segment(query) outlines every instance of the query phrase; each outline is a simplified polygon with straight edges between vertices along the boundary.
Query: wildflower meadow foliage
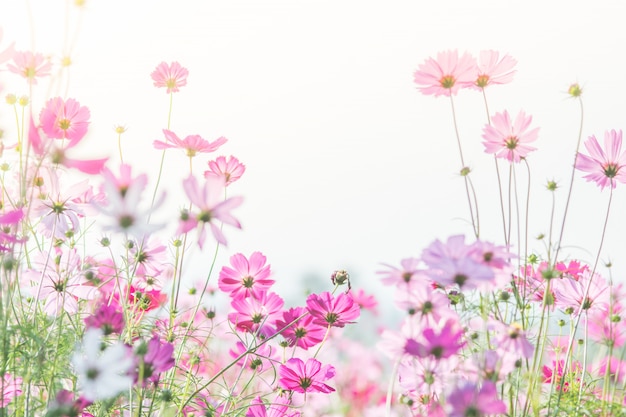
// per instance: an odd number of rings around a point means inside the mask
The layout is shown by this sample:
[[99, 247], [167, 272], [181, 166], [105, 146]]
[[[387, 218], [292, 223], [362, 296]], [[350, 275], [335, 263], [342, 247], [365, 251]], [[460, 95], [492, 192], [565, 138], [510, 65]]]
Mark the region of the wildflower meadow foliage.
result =
[[[543, 236], [545, 252], [528, 252], [527, 198], [518, 194], [524, 172], [532, 165], [540, 130], [526, 110], [487, 112], [482, 136], [484, 151], [494, 157], [501, 214], [502, 236], [495, 240], [481, 236], [479, 202], [456, 123], [455, 96], [468, 93], [487, 106], [487, 91], [513, 81], [517, 60], [506, 54], [483, 50], [476, 59], [470, 52], [445, 51], [419, 65], [413, 79], [424, 100], [450, 100], [460, 160], [459, 171], [467, 193], [467, 217], [473, 233], [439, 238], [407, 259], [383, 260], [377, 274], [383, 284], [393, 288], [401, 322], [378, 331], [376, 348], [348, 337], [343, 331], [357, 323], [366, 309], [374, 315], [379, 300], [351, 281], [347, 270], [329, 271], [328, 290], [312, 294], [299, 306], [280, 296], [274, 284], [284, 277], [275, 276], [263, 250], [232, 255], [226, 265], [217, 265], [217, 252], [241, 226], [238, 208], [247, 203], [237, 192], [236, 183], [250, 174], [236, 156], [217, 155], [228, 142], [226, 137], [206, 139], [205, 133], [188, 132], [185, 126], [171, 126], [171, 119], [153, 121], [163, 136], [151, 139], [152, 147], [144, 156], [161, 168], [155, 179], [142, 172], [142, 161], [126, 160], [120, 140], [119, 155], [85, 160], [75, 148], [89, 141], [90, 124], [99, 117], [78, 96], [48, 96], [40, 103], [11, 91], [39, 91], [59, 69], [43, 52], [22, 50], [1, 38], [0, 61], [5, 107], [15, 114], [16, 133], [0, 138], [0, 416], [243, 416], [247, 417], [348, 416], [615, 416], [626, 415], [626, 321], [622, 316], [625, 292], [600, 263], [602, 243], [592, 264], [568, 257], [561, 241], [577, 170], [609, 197], [626, 178], [626, 162], [621, 130], [606, 130], [602, 145], [594, 135], [571, 145], [572, 171], [561, 221], [552, 220], [561, 234]], [[144, 80], [163, 92], [163, 104], [171, 115], [194, 71], [177, 62], [160, 62]], [[156, 221], [168, 191], [161, 184], [164, 158], [178, 158], [183, 176], [178, 184], [186, 199], [178, 213], [168, 213], [172, 225]], [[186, 267], [190, 248], [197, 248], [207, 261], [202, 280], [194, 280]], [[582, 89], [574, 83], [568, 90], [572, 99], [582, 101]], [[556, 193], [557, 185], [549, 181], [546, 192]], [[126, 128], [115, 128], [120, 139]], [[605, 216], [612, 213], [610, 197]]]

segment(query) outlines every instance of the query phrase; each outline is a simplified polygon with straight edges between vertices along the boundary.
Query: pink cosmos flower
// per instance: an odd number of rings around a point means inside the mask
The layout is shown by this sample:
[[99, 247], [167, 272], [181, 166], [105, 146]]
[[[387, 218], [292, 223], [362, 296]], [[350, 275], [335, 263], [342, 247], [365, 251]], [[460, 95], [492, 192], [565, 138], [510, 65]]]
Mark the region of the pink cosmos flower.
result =
[[420, 274], [421, 270], [419, 268], [420, 260], [416, 258], [407, 258], [400, 260], [401, 267], [399, 268], [395, 266], [387, 264], [382, 264], [390, 270], [377, 271], [376, 273], [382, 275], [381, 281], [385, 284], [400, 287], [405, 290], [406, 286], [414, 284], [418, 280], [424, 276]]
[[2, 395], [0, 395], [0, 408], [4, 408], [17, 396], [22, 395], [22, 377], [15, 377], [7, 372], [0, 381]]
[[81, 397], [75, 398], [75, 394], [70, 391], [63, 389], [57, 393], [55, 399], [51, 403], [49, 409], [50, 414], [62, 417], [93, 417], [93, 415], [83, 410], [94, 402]]
[[519, 112], [513, 123], [506, 109], [503, 113], [496, 113], [492, 118], [492, 124], [484, 126], [483, 133], [485, 152], [493, 154], [499, 158], [504, 158], [512, 162], [518, 162], [536, 148], [529, 146], [528, 143], [535, 141], [538, 137], [539, 128], [529, 129], [530, 124], [532, 121], [532, 116], [527, 117], [523, 111]]
[[483, 259], [478, 258], [475, 246], [465, 244], [463, 235], [450, 236], [446, 243], [437, 240], [422, 252], [422, 260], [429, 267], [423, 272], [435, 282], [443, 286], [453, 285], [456, 284], [463, 290], [477, 288], [481, 283], [493, 281], [494, 273], [491, 267], [483, 263]]
[[335, 376], [335, 368], [330, 365], [323, 366], [320, 362], [313, 358], [309, 359], [304, 363], [300, 358], [292, 358], [279, 368], [279, 385], [286, 390], [290, 390], [301, 393], [314, 392], [329, 393], [336, 390], [323, 382]]
[[282, 319], [276, 319], [276, 327], [277, 331], [284, 330], [280, 333], [288, 342], [289, 346], [296, 345], [305, 350], [320, 343], [323, 339], [327, 328], [314, 323], [314, 318], [309, 314], [305, 308], [301, 307], [295, 307], [283, 312]]
[[22, 242], [22, 239], [17, 238], [16, 233], [17, 226], [24, 216], [23, 209], [19, 209], [15, 210], [12, 210], [0, 215], [0, 227], [0, 238], [0, 253], [9, 251], [10, 247], [6, 245], [8, 244]]
[[378, 302], [375, 295], [371, 294], [367, 294], [363, 289], [359, 289], [355, 291], [350, 290], [350, 294], [355, 302], [358, 304], [361, 309], [369, 310], [374, 314], [378, 314], [377, 310]]
[[114, 333], [121, 334], [125, 326], [123, 313], [114, 305], [101, 304], [92, 315], [88, 316], [84, 320], [86, 328], [97, 328], [101, 329], [104, 335], [109, 335]]
[[491, 50], [486, 51], [481, 51], [478, 59], [477, 72], [474, 85], [472, 87], [476, 89], [483, 89], [489, 85], [510, 83], [512, 81], [515, 70], [513, 69], [518, 62], [509, 55], [500, 56], [499, 52]]
[[244, 367], [253, 371], [261, 372], [265, 369], [271, 369], [273, 362], [280, 362], [280, 355], [276, 352], [276, 348], [268, 343], [258, 346], [253, 353], [246, 353], [250, 349], [240, 341], [237, 341], [234, 348], [229, 350], [230, 356], [234, 359], [240, 358], [237, 363], [240, 367]]
[[494, 320], [490, 323], [489, 327], [493, 328], [496, 332], [493, 341], [497, 347], [496, 351], [504, 356], [509, 355], [515, 357], [515, 359], [524, 358], [531, 358], [534, 351], [534, 347], [528, 340], [520, 324], [514, 323], [507, 325], [499, 321]]
[[183, 183], [183, 187], [190, 201], [198, 210], [195, 214], [184, 212], [179, 227], [178, 233], [185, 233], [199, 225], [198, 246], [202, 248], [206, 237], [205, 228], [206, 224], [209, 224], [212, 234], [219, 243], [226, 245], [227, 241], [221, 229], [215, 223], [219, 221], [241, 229], [239, 221], [229, 212], [243, 203], [243, 198], [238, 196], [223, 199], [225, 186], [222, 179], [212, 177], [206, 178], [202, 187], [194, 176], [189, 176]]
[[424, 343], [418, 342], [416, 347], [418, 356], [423, 357], [427, 357], [431, 356], [437, 359], [447, 358], [457, 353], [466, 343], [462, 340], [464, 331], [456, 320], [449, 319], [444, 322], [440, 323], [439, 329], [430, 327], [423, 330], [422, 336], [425, 341]]
[[460, 88], [471, 86], [475, 82], [476, 66], [476, 61], [470, 54], [465, 53], [459, 58], [458, 51], [452, 51], [438, 52], [437, 59], [429, 58], [424, 62], [414, 74], [414, 82], [418, 84], [418, 88], [424, 95], [435, 95], [435, 97], [442, 95], [448, 96], [456, 94]]
[[278, 396], [274, 402], [266, 406], [261, 397], [256, 397], [252, 402], [245, 416], [246, 417], [296, 417], [300, 415], [300, 413], [296, 411], [290, 412], [290, 399], [286, 396]]
[[198, 135], [189, 135], [182, 140], [175, 135], [172, 131], [163, 128], [163, 132], [168, 142], [159, 141], [157, 140], [153, 142], [155, 148], [158, 149], [179, 148], [185, 150], [187, 156], [191, 158], [195, 156], [197, 152], [204, 153], [208, 153], [216, 151], [220, 146], [227, 142], [226, 137], [220, 137], [213, 142], [209, 142]]
[[227, 186], [241, 178], [241, 177], [245, 171], [245, 165], [241, 164], [238, 159], [231, 155], [228, 160], [223, 156], [219, 156], [216, 160], [208, 162], [209, 169], [203, 173], [205, 177], [211, 176], [224, 177], [226, 186]]
[[181, 66], [178, 62], [174, 61], [169, 65], [162, 61], [151, 74], [151, 78], [152, 78], [156, 87], [167, 87], [166, 93], [178, 92], [180, 87], [185, 86], [187, 82], [187, 77], [189, 73], [187, 69]]
[[621, 152], [622, 140], [622, 131], [611, 130], [604, 133], [604, 151], [600, 146], [595, 136], [590, 136], [584, 143], [589, 155], [589, 156], [579, 153], [576, 159], [576, 163], [575, 167], [579, 170], [590, 173], [582, 177], [590, 181], [594, 181], [602, 189], [609, 185], [614, 189], [616, 186], [616, 180], [626, 184], [626, 169], [621, 169], [626, 166], [626, 151]]
[[167, 371], [173, 367], [175, 363], [175, 360], [173, 356], [174, 346], [170, 343], [161, 341], [157, 335], [155, 335], [147, 342], [147, 350], [142, 359], [144, 368], [143, 371], [144, 384], [148, 381], [156, 383], [159, 380], [160, 374]]
[[69, 143], [65, 147], [69, 148], [75, 145], [84, 137], [87, 132], [90, 116], [90, 112], [88, 108], [80, 105], [80, 103], [71, 98], [64, 101], [60, 96], [47, 101], [46, 105], [40, 114], [40, 120], [41, 126], [44, 132], [49, 138], [62, 139], [69, 139]]
[[34, 54], [31, 52], [25, 52], [21, 51], [13, 53], [13, 60], [15, 65], [9, 63], [7, 66], [10, 71], [19, 75], [27, 79], [28, 83], [37, 84], [36, 78], [50, 75], [50, 71], [53, 65], [40, 53]]
[[497, 389], [494, 383], [490, 381], [485, 381], [480, 388], [474, 383], [468, 382], [457, 388], [447, 396], [447, 401], [451, 409], [448, 415], [450, 417], [482, 416], [503, 414], [507, 412], [506, 404], [498, 397]]
[[237, 298], [232, 300], [231, 305], [235, 310], [235, 312], [228, 314], [229, 321], [235, 325], [237, 330], [251, 332], [255, 332], [262, 327], [272, 327], [280, 315], [284, 302], [280, 296], [272, 292], [262, 293], [259, 298]]
[[573, 314], [578, 315], [584, 311], [591, 313], [596, 310], [607, 310], [610, 302], [610, 294], [609, 287], [605, 280], [598, 274], [591, 275], [591, 271], [586, 271], [578, 281], [568, 277], [563, 279], [554, 281], [554, 289], [556, 297], [555, 304], [560, 308]]
[[347, 324], [352, 323], [360, 316], [360, 307], [352, 298], [349, 294], [341, 293], [335, 298], [330, 292], [324, 292], [318, 295], [314, 294], [309, 295], [306, 302], [307, 309], [314, 318], [314, 323], [322, 326], [343, 327]]
[[233, 268], [226, 266], [223, 267], [219, 275], [218, 287], [224, 292], [230, 293], [230, 298], [242, 298], [251, 297], [258, 298], [262, 292], [266, 292], [272, 285], [275, 281], [270, 279], [270, 265], [266, 265], [266, 258], [261, 252], [253, 252], [248, 260], [241, 252], [230, 257], [230, 262]]

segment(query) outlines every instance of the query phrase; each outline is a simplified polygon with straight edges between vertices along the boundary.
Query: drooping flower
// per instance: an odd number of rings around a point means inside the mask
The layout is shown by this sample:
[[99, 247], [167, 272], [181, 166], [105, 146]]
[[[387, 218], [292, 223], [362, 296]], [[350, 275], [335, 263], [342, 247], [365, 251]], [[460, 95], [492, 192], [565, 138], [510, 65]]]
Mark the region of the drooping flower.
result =
[[224, 200], [224, 184], [223, 179], [211, 177], [206, 178], [202, 187], [194, 176], [190, 176], [183, 181], [183, 187], [190, 201], [198, 211], [194, 213], [184, 212], [179, 226], [178, 233], [186, 233], [199, 225], [198, 246], [202, 248], [206, 237], [205, 226], [208, 224], [215, 239], [221, 244], [226, 245], [227, 241], [223, 233], [216, 223], [216, 220], [241, 229], [239, 221], [229, 212], [243, 203], [243, 198], [238, 196], [234, 197], [230, 197]]
[[166, 142], [155, 140], [153, 143], [155, 148], [158, 149], [179, 148], [185, 150], [187, 156], [191, 158], [195, 156], [197, 152], [204, 153], [208, 153], [216, 151], [220, 146], [227, 142], [226, 137], [220, 137], [213, 142], [209, 142], [198, 135], [190, 135], [181, 140], [178, 136], [171, 131], [163, 128], [163, 132], [168, 142]]
[[175, 61], [168, 65], [166, 62], [161, 62], [151, 74], [155, 86], [160, 88], [165, 87], [167, 88], [166, 93], [171, 93], [178, 92], [180, 87], [187, 85], [187, 77], [189, 73], [187, 69], [181, 66], [178, 62]]
[[521, 110], [516, 117], [513, 123], [506, 109], [503, 113], [497, 113], [491, 118], [492, 124], [484, 126], [483, 133], [485, 152], [493, 154], [499, 158], [503, 158], [513, 162], [518, 162], [536, 148], [529, 146], [528, 143], [533, 142], [538, 138], [539, 127], [529, 130], [530, 123], [532, 122], [532, 116], [528, 116]]
[[71, 98], [64, 101], [60, 96], [47, 101], [46, 105], [40, 114], [40, 121], [42, 129], [49, 138], [62, 139], [70, 140], [64, 148], [68, 148], [77, 144], [86, 135], [89, 123], [90, 113], [88, 108], [84, 106], [80, 106], [79, 102]]
[[249, 259], [239, 253], [231, 256], [230, 261], [232, 268], [225, 266], [220, 270], [218, 285], [221, 290], [230, 294], [230, 298], [245, 298], [250, 296], [258, 298], [262, 292], [267, 291], [275, 281], [270, 279], [270, 265], [266, 265], [266, 258], [261, 252], [253, 252]]
[[220, 156], [213, 160], [208, 162], [209, 170], [204, 172], [204, 176], [206, 177], [210, 176], [223, 177], [227, 186], [241, 178], [241, 177], [245, 171], [245, 167], [238, 159], [231, 155], [227, 161], [224, 156]]
[[437, 96], [442, 95], [448, 96], [456, 94], [460, 88], [471, 86], [475, 82], [476, 62], [474, 58], [469, 54], [465, 52], [460, 58], [457, 50], [452, 51], [438, 52], [437, 59], [429, 58], [424, 62], [414, 74], [414, 82], [418, 85], [418, 89], [424, 94]]
[[292, 358], [279, 367], [279, 384], [283, 389], [290, 390], [301, 393], [316, 392], [329, 393], [336, 390], [323, 382], [335, 376], [335, 368], [330, 365], [323, 366], [318, 360], [310, 357], [305, 364], [300, 358]]
[[27, 79], [28, 83], [37, 84], [37, 77], [41, 77], [50, 75], [50, 71], [52, 67], [50, 61], [44, 58], [43, 54], [39, 53], [34, 54], [31, 52], [20, 51], [13, 54], [13, 62], [16, 64], [7, 64], [8, 69], [12, 72], [22, 76]]
[[622, 131], [611, 130], [604, 133], [604, 151], [595, 136], [590, 136], [584, 143], [589, 155], [580, 153], [577, 155], [575, 168], [589, 173], [583, 177], [589, 181], [594, 181], [602, 189], [609, 185], [614, 189], [616, 186], [616, 181], [626, 184], [626, 151], [622, 152]]
[[508, 83], [512, 81], [515, 70], [513, 69], [517, 63], [515, 59], [508, 55], [500, 56], [499, 52], [490, 50], [480, 52], [476, 69], [477, 71], [475, 81], [473, 88], [482, 89], [490, 85]]
[[129, 389], [133, 378], [128, 374], [133, 364], [132, 358], [129, 354], [126, 347], [120, 342], [107, 346], [105, 350], [101, 352], [102, 338], [102, 330], [90, 328], [86, 330], [81, 347], [72, 355], [72, 363], [78, 379], [78, 388], [84, 398], [88, 400], [93, 401], [112, 398], [121, 392]]
[[307, 309], [314, 318], [314, 323], [318, 324], [322, 326], [343, 327], [347, 324], [355, 322], [360, 315], [360, 307], [353, 299], [350, 294], [340, 293], [336, 298], [329, 292], [324, 292], [320, 294], [310, 294], [306, 301]]

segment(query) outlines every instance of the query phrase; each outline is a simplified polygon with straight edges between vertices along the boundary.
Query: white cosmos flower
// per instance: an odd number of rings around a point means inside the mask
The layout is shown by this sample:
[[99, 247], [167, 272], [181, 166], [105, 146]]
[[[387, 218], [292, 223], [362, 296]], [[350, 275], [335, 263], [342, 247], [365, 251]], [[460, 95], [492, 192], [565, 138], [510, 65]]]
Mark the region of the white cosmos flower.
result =
[[132, 367], [133, 361], [127, 350], [121, 342], [108, 346], [101, 352], [103, 330], [92, 328], [86, 331], [84, 336], [82, 346], [77, 349], [72, 357], [72, 363], [77, 374], [79, 390], [84, 398], [91, 401], [112, 398], [121, 392], [130, 388], [133, 380], [128, 374]]

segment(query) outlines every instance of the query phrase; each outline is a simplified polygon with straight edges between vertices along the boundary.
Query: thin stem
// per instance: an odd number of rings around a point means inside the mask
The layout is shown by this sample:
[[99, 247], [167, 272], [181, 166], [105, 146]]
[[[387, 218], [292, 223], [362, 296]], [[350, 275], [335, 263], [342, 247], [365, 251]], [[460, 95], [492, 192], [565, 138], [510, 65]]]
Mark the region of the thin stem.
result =
[[[157, 193], [162, 175], [163, 171], [166, 149], [163, 149], [157, 179], [154, 191], [153, 193], [150, 212], [149, 212], [147, 221], [149, 224]], [[173, 92], [170, 92], [170, 97], [168, 115], [167, 125], [167, 129], [170, 130], [172, 110], [173, 104]]]
[[576, 170], [576, 166], [582, 135], [584, 115], [583, 104], [582, 100], [579, 96], [578, 99], [580, 106], [580, 121], [578, 138], [575, 153], [570, 180], [569, 188], [566, 201], [561, 228], [554, 257], [554, 262], [557, 262], [559, 252], [562, 246], [562, 242], [565, 226], [567, 216], [570, 203], [575, 175]]

